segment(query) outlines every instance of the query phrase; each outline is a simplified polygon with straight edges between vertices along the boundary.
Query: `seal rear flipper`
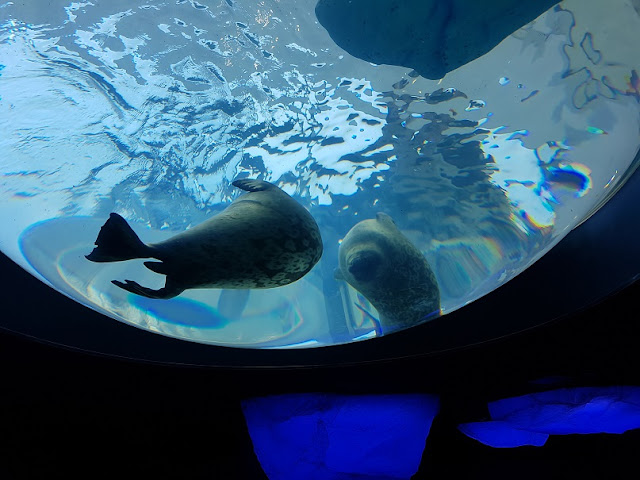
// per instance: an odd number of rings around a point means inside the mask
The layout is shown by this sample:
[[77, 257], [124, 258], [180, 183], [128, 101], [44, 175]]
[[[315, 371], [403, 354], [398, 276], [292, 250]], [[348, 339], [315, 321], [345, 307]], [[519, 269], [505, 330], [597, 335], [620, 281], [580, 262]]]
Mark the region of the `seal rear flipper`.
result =
[[260, 180], [244, 178], [244, 179], [235, 180], [232, 185], [243, 190], [250, 192], [254, 192], [267, 190], [277, 188], [276, 186], [270, 183]]
[[115, 213], [111, 213], [109, 218], [101, 228], [95, 243], [96, 247], [86, 258], [91, 261], [96, 262], [112, 262], [153, 256], [151, 248], [144, 244], [139, 238], [123, 217]]
[[138, 295], [154, 299], [169, 299], [178, 295], [184, 291], [184, 289], [169, 285], [167, 285], [163, 288], [155, 290], [142, 286], [135, 281], [127, 280], [124, 283], [117, 280], [113, 280], [112, 283], [117, 286], [125, 290]]

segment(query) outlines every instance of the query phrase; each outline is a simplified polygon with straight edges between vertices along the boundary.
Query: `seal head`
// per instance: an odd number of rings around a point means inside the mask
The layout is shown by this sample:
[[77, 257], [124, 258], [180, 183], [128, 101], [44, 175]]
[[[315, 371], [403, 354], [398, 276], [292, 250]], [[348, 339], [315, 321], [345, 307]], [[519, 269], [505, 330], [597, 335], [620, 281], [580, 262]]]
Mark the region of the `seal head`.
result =
[[436, 278], [428, 263], [422, 254], [399, 230], [389, 215], [378, 213], [375, 219], [364, 220], [355, 225], [346, 235], [338, 249], [339, 267], [336, 273], [336, 278], [344, 280], [365, 296], [380, 314], [380, 320], [383, 331], [387, 332], [408, 327], [438, 316], [440, 312], [440, 294]]

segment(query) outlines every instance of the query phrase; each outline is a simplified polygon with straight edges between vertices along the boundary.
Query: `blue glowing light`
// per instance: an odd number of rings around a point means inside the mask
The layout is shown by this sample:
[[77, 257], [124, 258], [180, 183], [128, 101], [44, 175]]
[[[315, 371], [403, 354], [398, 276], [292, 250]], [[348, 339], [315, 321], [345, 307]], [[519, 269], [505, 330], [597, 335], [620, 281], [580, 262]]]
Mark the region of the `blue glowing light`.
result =
[[542, 446], [550, 435], [583, 434], [603, 433], [618, 434], [640, 427], [640, 387], [626, 386], [615, 386], [611, 387], [587, 387], [553, 390], [490, 402], [488, 406], [492, 421], [462, 424], [458, 428], [465, 434], [487, 445], [501, 448], [527, 445]]
[[390, 395], [293, 394], [249, 399], [241, 403], [257, 457], [270, 480], [348, 480], [363, 479], [392, 480], [409, 479], [418, 469], [431, 424], [439, 408], [439, 397], [424, 394]]

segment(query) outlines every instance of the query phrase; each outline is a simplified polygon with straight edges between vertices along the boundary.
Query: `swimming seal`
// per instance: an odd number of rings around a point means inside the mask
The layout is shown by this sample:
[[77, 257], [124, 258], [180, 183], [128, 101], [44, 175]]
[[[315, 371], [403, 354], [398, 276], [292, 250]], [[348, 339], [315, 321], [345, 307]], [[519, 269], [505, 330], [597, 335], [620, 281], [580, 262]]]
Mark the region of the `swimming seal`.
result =
[[185, 290], [195, 288], [217, 288], [232, 289], [271, 288], [289, 284], [304, 276], [319, 260], [323, 251], [321, 235], [315, 220], [305, 208], [276, 186], [261, 180], [242, 179], [233, 181], [233, 185], [247, 192], [234, 200], [225, 210], [208, 220], [163, 242], [145, 245], [120, 215], [113, 213], [101, 229], [95, 242], [96, 248], [85, 258], [94, 262], [113, 262], [139, 258], [156, 258], [161, 262], [144, 262], [145, 266], [154, 272], [166, 275], [165, 287], [157, 290], [146, 288], [131, 280], [111, 282], [127, 291], [150, 298], [167, 299], [177, 296]]
[[427, 261], [422, 254], [399, 230], [389, 215], [379, 212], [375, 219], [364, 220], [355, 225], [347, 234], [340, 245], [338, 253], [339, 267], [335, 273], [337, 279], [344, 280], [365, 296], [380, 314], [380, 322], [384, 332], [402, 329], [422, 322], [440, 315], [440, 293], [436, 278]]

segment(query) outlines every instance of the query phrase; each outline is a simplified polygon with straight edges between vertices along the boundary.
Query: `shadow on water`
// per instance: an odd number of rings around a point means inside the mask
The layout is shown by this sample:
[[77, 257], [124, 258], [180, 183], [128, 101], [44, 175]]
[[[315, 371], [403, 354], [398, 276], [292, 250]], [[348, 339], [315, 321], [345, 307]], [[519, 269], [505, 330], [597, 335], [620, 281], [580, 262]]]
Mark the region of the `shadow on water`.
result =
[[218, 329], [224, 327], [230, 320], [209, 307], [191, 300], [179, 298], [174, 298], [170, 300], [159, 300], [136, 296], [132, 296], [131, 303], [137, 307], [158, 319], [163, 321], [186, 326], [201, 328], [213, 328]]

